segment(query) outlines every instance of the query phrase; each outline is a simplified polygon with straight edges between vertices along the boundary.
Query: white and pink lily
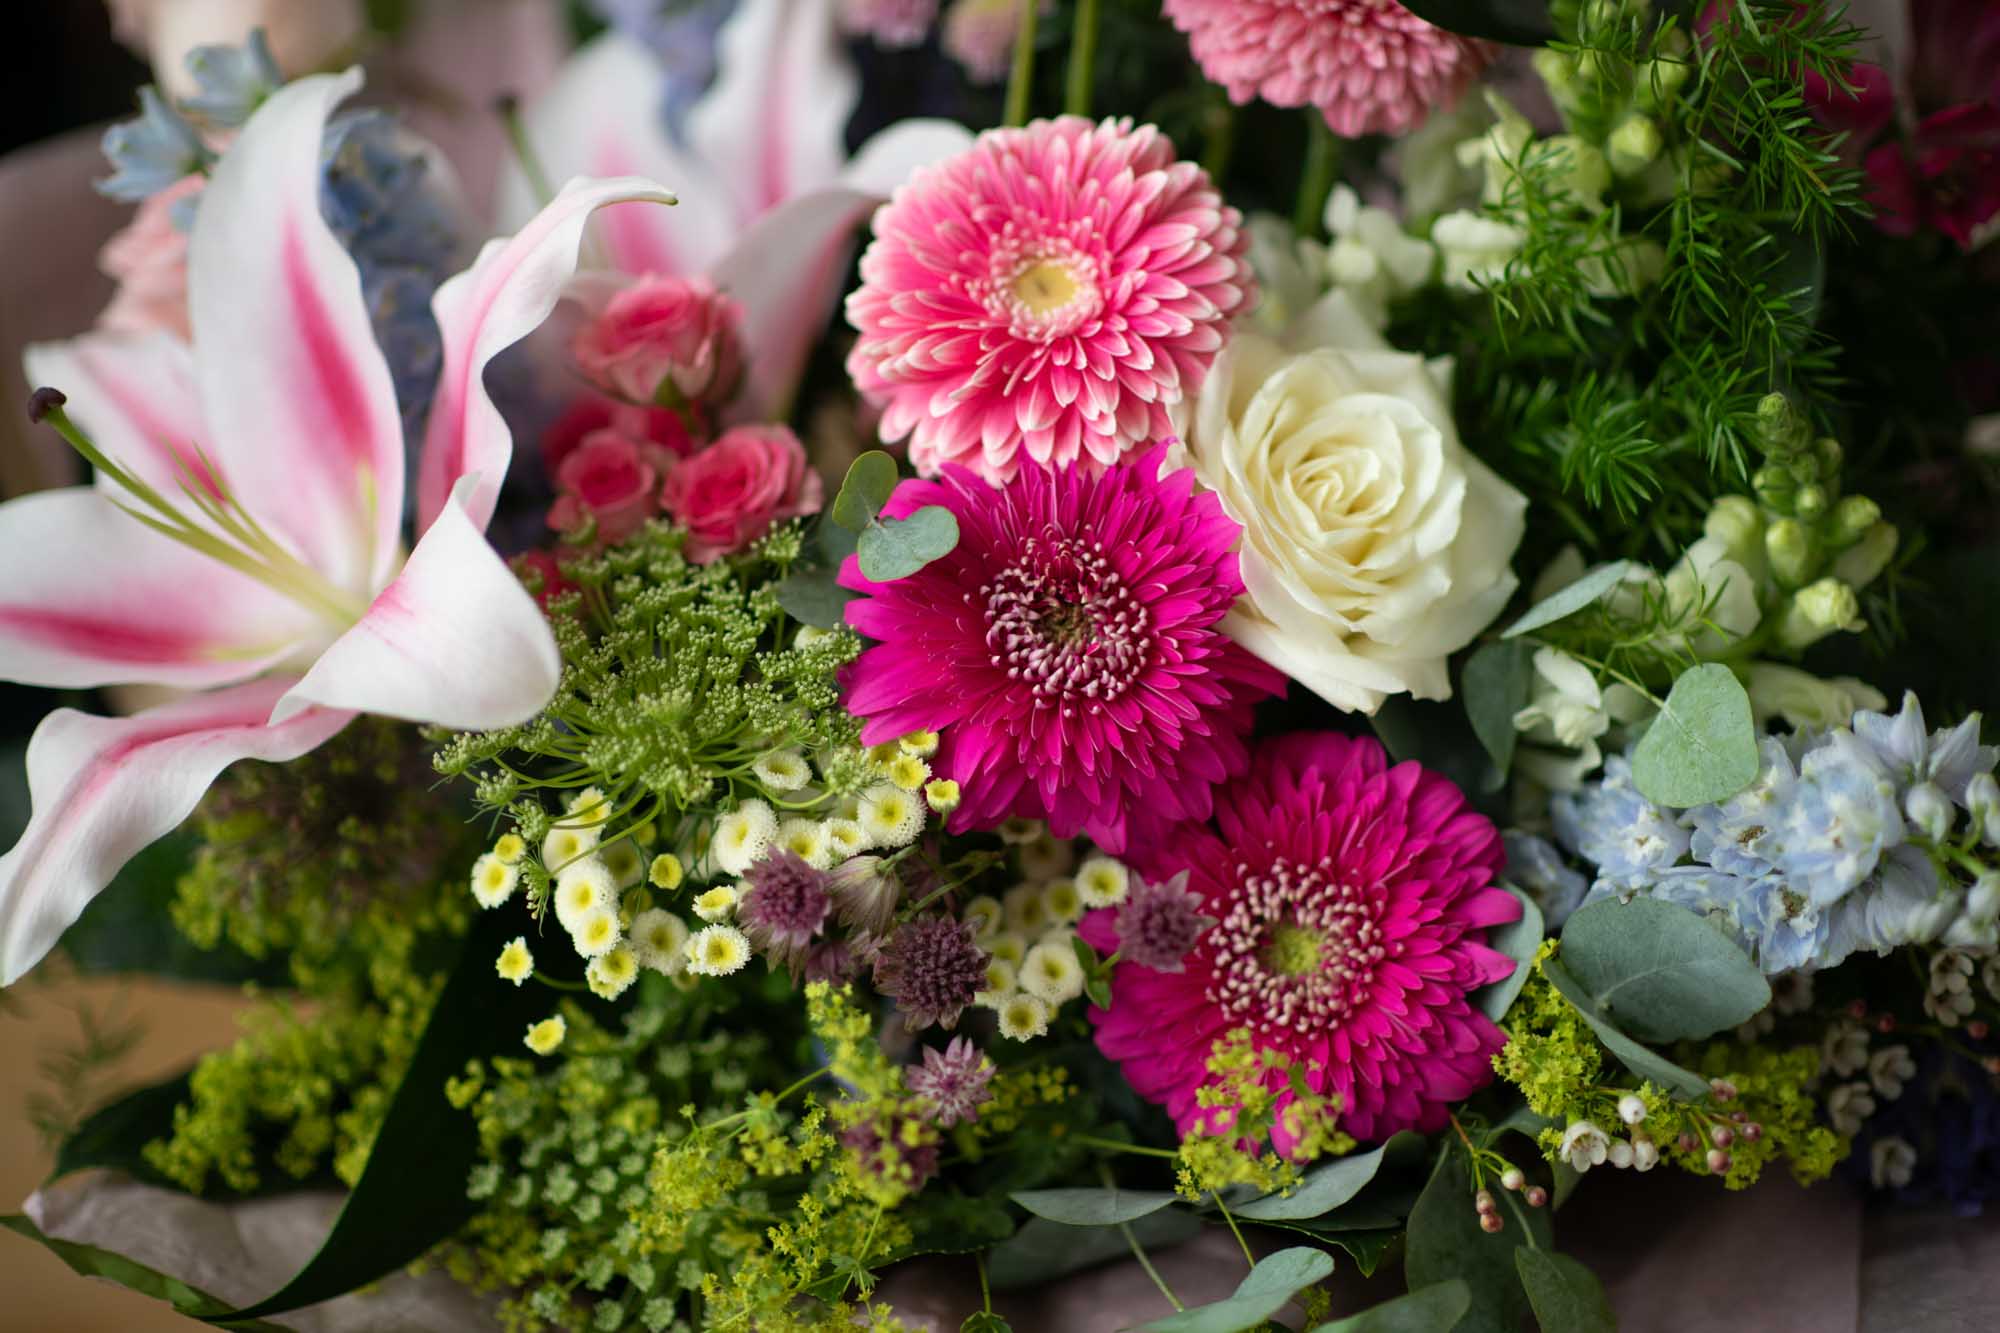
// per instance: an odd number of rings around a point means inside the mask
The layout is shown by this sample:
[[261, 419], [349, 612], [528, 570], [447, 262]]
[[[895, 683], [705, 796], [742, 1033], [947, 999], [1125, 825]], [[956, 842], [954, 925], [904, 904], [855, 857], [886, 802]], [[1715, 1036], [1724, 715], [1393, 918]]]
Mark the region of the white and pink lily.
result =
[[561, 660], [542, 613], [483, 536], [512, 448], [510, 435], [480, 378], [489, 360], [545, 320], [573, 272], [586, 221], [595, 208], [626, 201], [675, 202], [666, 189], [640, 178], [574, 182], [510, 238], [489, 242], [472, 267], [443, 285], [434, 303], [445, 350], [418, 483], [418, 540], [406, 558], [400, 542], [406, 449], [388, 367], [372, 335], [356, 268], [318, 212], [320, 141], [328, 114], [361, 83], [356, 72], [302, 79], [274, 94], [249, 122], [208, 183], [189, 244], [191, 346], [168, 334], [137, 338], [100, 334], [29, 351], [29, 379], [65, 392], [68, 418], [99, 465], [97, 484], [27, 496], [0, 506], [0, 546], [11, 566], [0, 600], [0, 678], [56, 688], [141, 683], [202, 691], [135, 716], [110, 719], [59, 709], [41, 723], [27, 750], [33, 817], [20, 842], [0, 860], [0, 984], [11, 984], [41, 958], [129, 857], [185, 819], [217, 773], [237, 759], [291, 760], [325, 742], [360, 712], [466, 728], [496, 727], [529, 719], [553, 694]]
[[[550, 88], [524, 110], [524, 127], [535, 156], [549, 177], [634, 175], [674, 181], [690, 202], [674, 211], [617, 206], [604, 212], [593, 229], [602, 259], [618, 273], [707, 277], [742, 307], [747, 374], [730, 416], [743, 421], [785, 416], [802, 368], [839, 294], [857, 227], [914, 170], [969, 149], [971, 133], [950, 120], [902, 120], [869, 139], [849, 160], [843, 131], [859, 99], [859, 82], [837, 31], [837, 0], [744, 0], [719, 33], [717, 80], [688, 113], [686, 144], [672, 142], [659, 121], [662, 70], [644, 46], [614, 33], [596, 39], [571, 58]], [[502, 179], [502, 223], [512, 225], [533, 211], [537, 200], [525, 174], [517, 169]]]

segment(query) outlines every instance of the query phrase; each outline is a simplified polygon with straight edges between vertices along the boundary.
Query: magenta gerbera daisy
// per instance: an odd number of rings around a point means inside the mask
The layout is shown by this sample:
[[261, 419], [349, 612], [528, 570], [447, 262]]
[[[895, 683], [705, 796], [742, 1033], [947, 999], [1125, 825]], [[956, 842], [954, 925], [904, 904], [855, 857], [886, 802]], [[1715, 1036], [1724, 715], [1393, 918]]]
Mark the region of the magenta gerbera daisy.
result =
[[1012, 477], [1024, 456], [1042, 464], [1108, 466], [1145, 441], [1169, 434], [1168, 408], [1194, 393], [1226, 336], [1228, 319], [1254, 292], [1242, 222], [1196, 165], [1177, 160], [1172, 145], [1155, 127], [1066, 117], [983, 133], [969, 151], [915, 174], [874, 217], [874, 237], [861, 262], [862, 285], [848, 298], [847, 316], [860, 335], [846, 365], [857, 386], [884, 410], [879, 432], [886, 442], [909, 438], [909, 457], [920, 473], [935, 475], [945, 463], [958, 463], [997, 483]]
[[[1489, 927], [1519, 918], [1519, 902], [1492, 883], [1504, 860], [1500, 836], [1448, 780], [1409, 761], [1390, 767], [1379, 744], [1328, 732], [1281, 737], [1260, 747], [1245, 777], [1217, 792], [1214, 821], [1183, 825], [1154, 840], [1140, 862], [1146, 873], [1163, 877], [1184, 871], [1215, 925], [1202, 933], [1176, 973], [1121, 962], [1113, 972], [1111, 1008], [1091, 1011], [1099, 1046], [1141, 1094], [1165, 1105], [1184, 1131], [1203, 1120], [1196, 1093], [1211, 1076], [1205, 1066], [1218, 1037], [1247, 1027], [1256, 1046], [1280, 1051], [1317, 1093], [1337, 1092], [1343, 1101], [1339, 1127], [1365, 1142], [1405, 1129], [1436, 1130], [1446, 1123], [1446, 1108], [1487, 1082], [1503, 1034], [1468, 998], [1470, 991], [1511, 974], [1513, 961], [1485, 943]], [[1113, 910], [1086, 916], [1079, 934], [1106, 953], [1117, 944]], [[1282, 1151], [1292, 1139], [1281, 1124], [1273, 1139]]]
[[1405, 133], [1419, 125], [1433, 109], [1447, 107], [1459, 97], [1497, 53], [1492, 44], [1463, 37], [1428, 23], [1394, 0], [1165, 0], [1164, 13], [1189, 38], [1192, 52], [1207, 78], [1225, 87], [1234, 103], [1243, 104], [1256, 97], [1278, 106], [1314, 106], [1336, 133], [1350, 137], [1371, 133]]
[[933, 770], [959, 783], [962, 802], [951, 815], [952, 831], [993, 827], [1009, 817], [1047, 818], [1058, 838], [1083, 832], [1114, 854], [1125, 848], [1133, 821], [1200, 819], [1210, 812], [1213, 785], [1245, 770], [1253, 703], [1284, 688], [1284, 678], [1227, 639], [1218, 625], [1243, 587], [1232, 548], [1241, 531], [1210, 493], [1196, 493], [1188, 470], [1159, 477], [1163, 449], [1100, 474], [1029, 466], [998, 490], [963, 468], [947, 467], [943, 481], [904, 481], [883, 512], [890, 518], [938, 504], [956, 515], [961, 536], [955, 550], [902, 581], [876, 585], [849, 559], [840, 574], [843, 585], [873, 595], [848, 604], [847, 623], [876, 642], [851, 667], [846, 706], [864, 720], [863, 739], [872, 744], [920, 730], [940, 733]]

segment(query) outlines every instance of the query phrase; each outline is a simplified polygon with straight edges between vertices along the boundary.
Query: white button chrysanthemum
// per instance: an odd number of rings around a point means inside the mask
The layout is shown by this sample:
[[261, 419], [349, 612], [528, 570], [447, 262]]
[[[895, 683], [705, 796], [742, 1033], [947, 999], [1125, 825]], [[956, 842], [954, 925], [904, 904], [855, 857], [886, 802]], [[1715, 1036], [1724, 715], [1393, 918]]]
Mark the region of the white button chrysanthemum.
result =
[[975, 1003], [997, 1009], [1019, 989], [1018, 973], [1014, 964], [1000, 958], [989, 958], [985, 975], [984, 988], [975, 995]]
[[1023, 989], [1056, 1008], [1083, 993], [1084, 977], [1068, 931], [1052, 931], [1028, 951], [1019, 972], [1019, 983]]
[[697, 975], [710, 976], [726, 976], [738, 971], [747, 964], [751, 955], [751, 946], [746, 936], [733, 926], [711, 925], [692, 935], [683, 946], [687, 970]]
[[530, 1025], [524, 1039], [524, 1044], [536, 1055], [547, 1055], [553, 1053], [562, 1043], [566, 1034], [566, 1022], [559, 1014]]
[[1011, 929], [1034, 935], [1051, 923], [1039, 885], [1023, 883], [1007, 890], [1003, 896], [1004, 911], [1007, 924]]
[[496, 973], [501, 979], [519, 986], [532, 976], [534, 969], [533, 958], [525, 937], [518, 936], [505, 945], [496, 961]]
[[598, 855], [612, 875], [616, 886], [621, 890], [637, 884], [645, 877], [647, 863], [641, 852], [630, 839], [622, 839], [615, 843], [599, 848]]
[[806, 786], [811, 778], [811, 770], [802, 754], [796, 748], [769, 752], [753, 762], [752, 772], [768, 790], [782, 793], [796, 791]]
[[741, 889], [731, 885], [721, 885], [705, 891], [694, 899], [693, 906], [696, 915], [706, 922], [714, 923], [724, 920], [733, 912], [741, 898]]
[[1005, 1001], [998, 1009], [998, 1024], [1000, 1035], [1021, 1042], [1047, 1034], [1050, 1011], [1043, 1001], [1030, 994], [1017, 993]]
[[489, 909], [501, 905], [512, 895], [519, 883], [520, 871], [518, 864], [511, 864], [494, 853], [487, 853], [475, 862], [471, 876], [471, 892], [480, 906]]
[[684, 947], [689, 936], [687, 926], [677, 915], [655, 908], [640, 912], [632, 923], [631, 938], [633, 949], [640, 964], [671, 976], [679, 973], [685, 965]]
[[586, 958], [598, 958], [608, 953], [620, 944], [623, 935], [615, 912], [599, 906], [584, 914], [571, 931], [572, 941], [578, 953]]
[[594, 855], [572, 863], [558, 874], [551, 899], [558, 921], [565, 930], [573, 932], [589, 912], [612, 909], [616, 901], [616, 880], [607, 866]]
[[594, 850], [601, 836], [601, 828], [595, 825], [584, 827], [573, 824], [559, 823], [551, 827], [542, 844], [541, 858], [545, 866], [553, 872], [559, 872], [565, 867]]
[[763, 801], [751, 799], [719, 819], [709, 851], [717, 867], [727, 874], [740, 875], [747, 871], [769, 846], [777, 834], [778, 820], [772, 808]]
[[798, 857], [816, 869], [827, 869], [833, 864], [834, 852], [825, 826], [817, 820], [794, 817], [780, 823], [776, 839], [778, 846]]
[[1064, 925], [1072, 924], [1082, 916], [1086, 905], [1076, 882], [1068, 878], [1058, 878], [1049, 881], [1042, 886], [1042, 901], [1044, 908], [1054, 922]]
[[841, 818], [826, 820], [824, 825], [827, 841], [836, 861], [843, 861], [867, 851], [872, 845], [868, 833], [857, 820]]
[[591, 960], [586, 969], [586, 982], [593, 994], [605, 1000], [615, 1000], [637, 979], [640, 965], [631, 947], [622, 944]]
[[1076, 888], [1085, 905], [1094, 908], [1113, 906], [1123, 901], [1129, 889], [1130, 881], [1129, 871], [1121, 862], [1106, 856], [1091, 856], [1080, 866], [1075, 877]]
[[882, 783], [869, 788], [863, 795], [857, 819], [877, 847], [892, 848], [908, 845], [921, 833], [925, 818], [925, 806], [916, 796], [890, 783]]

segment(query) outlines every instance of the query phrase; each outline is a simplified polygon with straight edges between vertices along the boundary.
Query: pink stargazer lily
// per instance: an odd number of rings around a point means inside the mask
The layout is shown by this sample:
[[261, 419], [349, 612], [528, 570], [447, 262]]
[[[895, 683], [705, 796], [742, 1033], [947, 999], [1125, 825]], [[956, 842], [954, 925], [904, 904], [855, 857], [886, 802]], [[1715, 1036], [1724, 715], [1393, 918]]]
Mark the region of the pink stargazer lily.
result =
[[0, 600], [0, 678], [66, 689], [141, 682], [202, 691], [131, 717], [101, 718], [61, 708], [42, 721], [27, 750], [33, 817], [20, 842], [0, 860], [0, 984], [10, 984], [39, 960], [129, 857], [183, 820], [220, 770], [239, 759], [292, 760], [326, 741], [361, 712], [470, 729], [525, 721], [551, 697], [561, 660], [542, 613], [483, 536], [512, 448], [511, 436], [480, 380], [488, 361], [546, 319], [574, 270], [585, 223], [595, 208], [624, 201], [675, 202], [666, 189], [640, 178], [575, 181], [511, 238], [493, 241], [433, 301], [445, 347], [418, 487], [418, 540], [406, 559], [400, 543], [406, 448], [388, 367], [373, 338], [356, 268], [318, 211], [320, 144], [327, 116], [362, 80], [355, 72], [302, 79], [275, 93], [247, 124], [207, 184], [189, 244], [191, 346], [170, 335], [94, 335], [29, 351], [29, 380], [58, 387], [100, 462], [97, 485], [29, 495], [0, 506], [0, 545], [15, 563]]
[[[620, 273], [706, 276], [742, 307], [746, 378], [729, 413], [732, 421], [762, 421], [785, 415], [806, 358], [839, 294], [857, 227], [915, 170], [969, 149], [972, 134], [952, 121], [916, 118], [900, 121], [872, 137], [849, 160], [842, 136], [859, 96], [859, 82], [838, 32], [835, 0], [743, 0], [718, 34], [718, 77], [688, 114], [685, 144], [669, 139], [655, 113], [662, 85], [661, 67], [643, 46], [614, 32], [594, 40], [571, 58], [550, 88], [524, 110], [525, 131], [537, 157], [551, 175], [636, 175], [674, 181], [691, 203], [673, 211], [619, 206], [605, 211], [593, 229], [606, 264]], [[501, 221], [509, 225], [532, 212], [536, 195], [518, 168], [502, 178]]]

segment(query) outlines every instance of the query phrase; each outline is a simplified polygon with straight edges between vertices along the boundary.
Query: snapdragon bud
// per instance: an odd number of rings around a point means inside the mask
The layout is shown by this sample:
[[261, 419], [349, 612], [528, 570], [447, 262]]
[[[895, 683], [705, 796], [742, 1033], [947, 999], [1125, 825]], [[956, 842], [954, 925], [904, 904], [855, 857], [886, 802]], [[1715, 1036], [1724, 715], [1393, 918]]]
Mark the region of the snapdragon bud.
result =
[[1629, 116], [1612, 131], [1607, 143], [1607, 158], [1612, 172], [1622, 178], [1633, 176], [1645, 170], [1658, 156], [1662, 147], [1662, 138], [1656, 123], [1644, 115], [1634, 114]]
[[1641, 109], [1656, 114], [1668, 110], [1689, 77], [1691, 66], [1685, 59], [1675, 58], [1681, 52], [1673, 51], [1667, 55], [1647, 61], [1639, 67], [1634, 98]]
[[1880, 506], [1867, 496], [1850, 495], [1841, 499], [1833, 506], [1821, 528], [1822, 539], [1835, 550], [1847, 548], [1857, 541], [1880, 520]]
[[1816, 481], [1799, 486], [1793, 497], [1793, 512], [1799, 518], [1806, 521], [1816, 520], [1825, 514], [1829, 506], [1829, 498], [1825, 487]]
[[1563, 197], [1590, 212], [1600, 211], [1603, 207], [1603, 197], [1611, 183], [1611, 171], [1603, 152], [1588, 142], [1575, 135], [1559, 135], [1546, 138], [1540, 150], [1556, 168], [1552, 174]]
[[1743, 495], [1726, 495], [1715, 501], [1704, 521], [1704, 535], [1714, 538], [1724, 546], [1728, 557], [1748, 569], [1755, 569], [1763, 559], [1762, 543], [1764, 520], [1755, 502]]
[[1860, 617], [1858, 599], [1853, 588], [1837, 578], [1827, 577], [1797, 590], [1784, 608], [1778, 624], [1777, 639], [1780, 645], [1790, 651], [1800, 651], [1837, 630], [1856, 632], [1864, 628], [1866, 622]]
[[1869, 527], [1858, 540], [1837, 556], [1832, 567], [1833, 574], [1844, 582], [1857, 589], [1866, 587], [1885, 569], [1897, 549], [1899, 538], [1898, 530], [1893, 524], [1878, 521]]
[[1558, 108], [1566, 114], [1574, 111], [1580, 104], [1584, 90], [1579, 75], [1579, 65], [1572, 55], [1547, 47], [1536, 49], [1530, 63]]
[[1951, 801], [1933, 782], [1925, 781], [1912, 786], [1904, 798], [1904, 810], [1913, 825], [1933, 842], [1941, 842], [1949, 835], [1956, 811]]
[[1780, 513], [1790, 513], [1796, 482], [1789, 469], [1779, 464], [1767, 463], [1756, 470], [1752, 476], [1752, 486], [1760, 502], [1767, 508]]
[[1796, 518], [1786, 517], [1772, 522], [1765, 530], [1765, 549], [1773, 575], [1786, 587], [1797, 588], [1812, 579], [1821, 562], [1820, 552], [1811, 530]]
[[1773, 392], [1762, 398], [1756, 411], [1753, 432], [1762, 452], [1775, 459], [1788, 459], [1805, 451], [1811, 443], [1809, 424], [1804, 414], [1797, 409], [1783, 393]]

